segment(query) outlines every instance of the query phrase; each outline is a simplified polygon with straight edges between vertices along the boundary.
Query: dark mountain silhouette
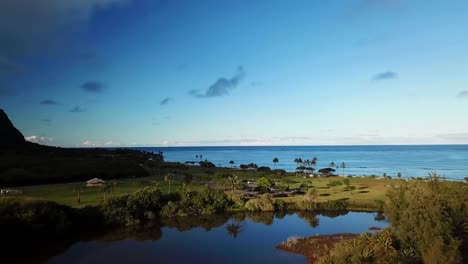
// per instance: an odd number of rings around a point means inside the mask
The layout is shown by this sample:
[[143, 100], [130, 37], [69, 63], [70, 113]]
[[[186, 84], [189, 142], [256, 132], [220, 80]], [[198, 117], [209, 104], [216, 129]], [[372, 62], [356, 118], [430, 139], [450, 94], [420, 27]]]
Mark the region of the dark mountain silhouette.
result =
[[47, 184], [52, 183], [84, 181], [97, 177], [106, 180], [133, 177], [138, 177], [149, 176], [148, 171], [143, 168], [142, 164], [150, 160], [155, 160], [158, 156], [155, 154], [129, 149], [75, 148], [66, 148], [46, 146], [26, 141], [22, 133], [16, 129], [4, 111], [0, 108], [0, 186], [17, 186], [35, 184]]
[[17, 129], [14, 126], [3, 109], [0, 109], [0, 147], [7, 147], [24, 146], [26, 142], [24, 137], [22, 133]]

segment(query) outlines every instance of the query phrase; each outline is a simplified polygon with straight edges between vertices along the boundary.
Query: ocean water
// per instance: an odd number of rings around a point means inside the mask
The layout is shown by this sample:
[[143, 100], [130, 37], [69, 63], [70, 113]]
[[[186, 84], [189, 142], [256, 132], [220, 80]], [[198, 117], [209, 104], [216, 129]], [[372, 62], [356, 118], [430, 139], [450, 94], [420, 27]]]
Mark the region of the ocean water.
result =
[[[345, 161], [346, 166], [344, 173], [348, 175], [358, 175], [369, 176], [374, 175], [381, 176], [385, 173], [390, 176], [394, 177], [400, 172], [404, 178], [415, 177], [427, 177], [429, 172], [435, 171], [440, 175], [452, 180], [462, 180], [468, 176], [468, 145], [393, 145], [389, 146], [273, 146], [191, 147], [146, 147], [137, 149], [148, 151], [162, 151], [166, 160], [179, 162], [198, 161], [196, 155], [202, 155], [202, 159], [210, 161], [219, 166], [230, 166], [229, 161], [233, 160], [236, 166], [242, 164], [255, 163], [259, 166], [267, 166], [294, 172], [296, 166], [294, 158], [311, 159], [317, 156], [318, 162], [316, 168], [328, 167], [331, 161], [338, 165]], [[275, 167], [272, 161], [276, 156], [279, 160]], [[337, 173], [343, 174], [341, 167]]]

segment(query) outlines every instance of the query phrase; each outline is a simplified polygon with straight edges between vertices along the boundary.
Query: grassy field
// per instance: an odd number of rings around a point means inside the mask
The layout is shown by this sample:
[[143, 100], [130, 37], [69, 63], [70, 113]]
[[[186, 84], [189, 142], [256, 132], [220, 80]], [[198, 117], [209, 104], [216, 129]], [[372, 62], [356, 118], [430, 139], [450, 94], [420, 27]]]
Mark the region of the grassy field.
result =
[[[347, 200], [349, 203], [349, 208], [353, 210], [368, 210], [378, 208], [378, 201], [384, 201], [386, 191], [391, 183], [399, 180], [384, 179], [365, 177], [356, 177], [350, 178], [351, 185], [357, 188], [352, 191], [344, 191], [344, 185], [334, 186], [328, 186], [333, 182], [343, 182], [344, 178], [338, 176], [323, 178], [305, 178], [289, 173], [285, 176], [273, 175], [265, 172], [251, 171], [247, 171], [225, 168], [218, 168], [206, 169], [195, 166], [179, 172], [171, 183], [171, 191], [174, 192], [180, 189], [184, 182], [185, 175], [193, 175], [193, 180], [185, 185], [191, 190], [200, 190], [207, 184], [216, 188], [228, 188], [227, 183], [227, 175], [233, 174], [238, 176], [239, 180], [254, 180], [264, 176], [272, 179], [277, 187], [285, 187], [289, 184], [289, 188], [298, 188], [303, 184], [317, 188], [319, 195], [318, 201], [340, 200]], [[85, 187], [83, 182], [72, 183], [28, 186], [16, 188], [23, 191], [23, 196], [40, 199], [52, 200], [58, 203], [68, 205], [74, 207], [83, 207], [89, 205], [96, 205], [103, 201], [104, 195], [100, 187]], [[164, 176], [168, 171], [155, 171], [151, 172], [152, 176], [139, 178], [123, 179], [116, 181], [117, 185], [111, 195], [116, 196], [130, 193], [147, 186], [158, 186], [164, 194], [169, 192], [169, 183], [164, 181]], [[293, 197], [281, 198], [289, 201], [297, 199], [301, 199], [301, 195]], [[78, 203], [78, 190], [80, 193], [80, 203]]]

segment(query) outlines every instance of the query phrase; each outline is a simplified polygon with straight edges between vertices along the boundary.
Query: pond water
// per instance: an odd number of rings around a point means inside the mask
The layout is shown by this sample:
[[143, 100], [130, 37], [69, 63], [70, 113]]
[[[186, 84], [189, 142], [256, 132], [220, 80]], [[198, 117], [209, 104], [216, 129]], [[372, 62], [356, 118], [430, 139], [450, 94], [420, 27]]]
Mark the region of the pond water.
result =
[[381, 228], [387, 225], [387, 221], [374, 221], [375, 213], [347, 212], [333, 212], [326, 215], [309, 212], [296, 212], [287, 214], [261, 213], [239, 213], [232, 215], [220, 215], [196, 218], [192, 217], [162, 220], [160, 224], [155, 224], [135, 229], [120, 229], [86, 240], [71, 242], [69, 247], [54, 256], [47, 259], [48, 263], [154, 263], [283, 263], [306, 263], [305, 257], [276, 249], [275, 246], [293, 236], [305, 237], [305, 236], [341, 233], [361, 233], [369, 231], [369, 227], [375, 226]]

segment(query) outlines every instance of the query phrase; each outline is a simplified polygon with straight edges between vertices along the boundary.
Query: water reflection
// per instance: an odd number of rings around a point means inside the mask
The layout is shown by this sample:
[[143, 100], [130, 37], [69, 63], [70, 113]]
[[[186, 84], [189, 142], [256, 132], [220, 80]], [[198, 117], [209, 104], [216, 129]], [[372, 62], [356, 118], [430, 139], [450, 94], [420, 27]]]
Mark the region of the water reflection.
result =
[[[143, 242], [148, 245], [154, 243], [158, 245], [158, 249], [152, 248], [161, 254], [165, 250], [174, 251], [173, 245], [180, 245], [184, 240], [188, 248], [200, 246], [199, 250], [217, 250], [222, 251], [221, 245], [229, 244], [244, 254], [251, 254], [253, 244], [260, 251], [266, 254], [278, 244], [293, 235], [306, 236], [321, 233], [334, 233], [345, 232], [356, 233], [365, 232], [371, 226], [385, 227], [386, 223], [373, 220], [375, 214], [365, 213], [349, 213], [345, 211], [329, 211], [320, 213], [312, 211], [285, 211], [283, 212], [238, 212], [226, 214], [209, 215], [196, 217], [179, 217], [163, 218], [148, 224], [139, 226], [107, 230], [97, 233], [75, 235], [54, 244], [46, 245], [47, 251], [41, 251], [39, 255], [29, 254], [28, 259], [23, 259], [16, 254], [10, 258], [16, 263], [20, 262], [28, 263], [46, 260], [50, 261], [51, 256], [63, 256], [59, 258], [52, 258], [57, 263], [64, 263], [59, 260], [70, 260], [75, 257], [70, 252], [77, 254], [92, 254], [81, 252], [83, 245], [98, 247], [94, 242], [107, 245], [117, 245], [134, 241]], [[133, 250], [144, 250], [132, 244], [133, 249], [128, 249], [127, 254]], [[148, 257], [148, 260], [161, 259], [160, 255], [155, 257]], [[246, 243], [250, 244], [248, 248], [244, 248]], [[226, 241], [226, 237], [233, 238]], [[200, 239], [205, 242], [199, 244]]]
[[243, 230], [244, 226], [244, 222], [242, 222], [234, 221], [231, 217], [231, 223], [228, 223], [225, 228], [229, 236], [231, 236], [235, 239]]

